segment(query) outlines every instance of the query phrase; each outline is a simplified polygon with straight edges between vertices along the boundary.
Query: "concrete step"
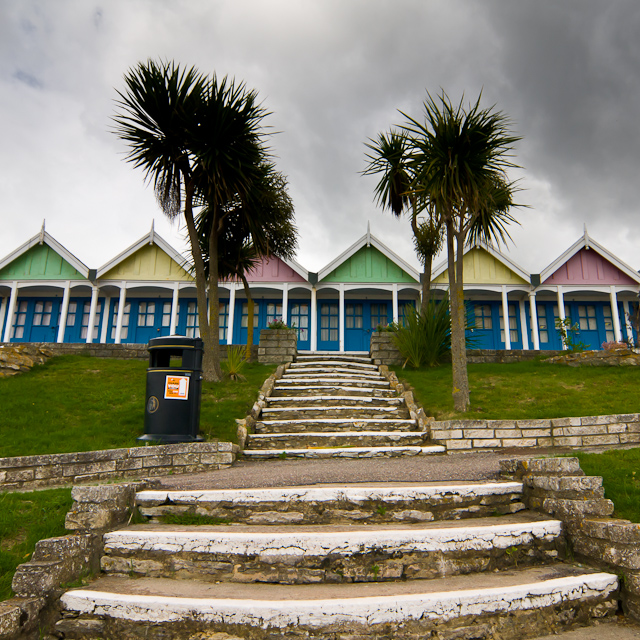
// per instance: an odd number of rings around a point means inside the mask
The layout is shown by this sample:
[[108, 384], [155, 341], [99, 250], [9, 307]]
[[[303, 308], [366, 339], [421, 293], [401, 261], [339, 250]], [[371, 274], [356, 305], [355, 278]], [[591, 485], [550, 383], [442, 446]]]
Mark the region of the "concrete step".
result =
[[341, 419], [352, 421], [363, 418], [370, 419], [380, 418], [388, 420], [410, 420], [409, 410], [403, 405], [382, 406], [357, 404], [347, 405], [319, 406], [303, 406], [299, 404], [295, 406], [265, 407], [261, 412], [261, 418], [265, 421], [280, 421], [297, 420], [304, 421], [310, 419], [322, 418]]
[[344, 367], [350, 370], [356, 369], [365, 370], [378, 371], [378, 366], [370, 362], [356, 361], [351, 361], [344, 359], [327, 360], [323, 359], [319, 360], [314, 360], [298, 361], [290, 363], [287, 369], [288, 372], [320, 367], [325, 368]]
[[331, 448], [327, 447], [307, 448], [257, 449], [245, 449], [242, 454], [246, 459], [293, 458], [363, 458], [386, 457], [395, 457], [442, 454], [446, 452], [445, 447], [437, 445], [430, 445], [426, 446], [383, 446], [341, 447]]
[[295, 362], [300, 363], [319, 361], [321, 362], [332, 361], [343, 361], [352, 363], [356, 362], [365, 363], [372, 363], [372, 360], [368, 353], [364, 352], [351, 352], [348, 354], [343, 353], [319, 352], [314, 353], [299, 353]]
[[332, 370], [326, 369], [320, 369], [314, 372], [301, 372], [285, 373], [278, 381], [290, 380], [299, 382], [320, 380], [359, 381], [386, 381], [386, 379], [378, 373], [365, 371], [352, 371], [337, 369]]
[[409, 431], [419, 431], [416, 421], [409, 418], [363, 417], [308, 418], [302, 416], [296, 419], [261, 420], [254, 425], [256, 434], [310, 433], [380, 431], [392, 432], [396, 431], [405, 433]]
[[397, 397], [387, 397], [359, 395], [346, 395], [320, 395], [307, 397], [303, 396], [286, 397], [278, 396], [271, 396], [265, 399], [267, 406], [270, 409], [282, 407], [295, 408], [318, 407], [322, 408], [327, 407], [366, 406], [367, 408], [374, 407], [384, 407], [403, 406], [405, 403], [403, 398]]
[[353, 395], [360, 395], [366, 397], [372, 396], [381, 398], [394, 397], [398, 396], [390, 389], [389, 383], [376, 384], [375, 387], [362, 383], [353, 384], [329, 383], [325, 381], [322, 383], [293, 383], [292, 381], [282, 384], [278, 382], [274, 387], [273, 393], [269, 400], [278, 397], [307, 397], [311, 400], [317, 396], [323, 396], [334, 395], [338, 396], [346, 394]]
[[370, 388], [390, 388], [390, 384], [387, 380], [370, 378], [362, 378], [358, 379], [347, 376], [335, 376], [331, 377], [315, 377], [311, 379], [291, 377], [281, 377], [276, 383], [275, 388], [281, 390], [287, 387], [297, 386], [302, 387], [317, 386], [332, 387], [337, 386], [347, 388], [357, 387]]
[[151, 524], [134, 526], [105, 534], [101, 568], [104, 573], [138, 576], [241, 582], [266, 582], [278, 584], [300, 584], [324, 582], [368, 582], [415, 579], [430, 579], [473, 572], [502, 570], [514, 567], [548, 563], [564, 555], [561, 522], [524, 512], [500, 518], [479, 519], [471, 523], [436, 522], [417, 525], [376, 525], [359, 528], [353, 525], [299, 525], [271, 526], [248, 525], [186, 526]]
[[201, 582], [197, 580], [179, 581], [164, 579], [101, 577], [84, 588], [70, 590], [61, 597], [63, 618], [56, 625], [57, 634], [89, 640], [101, 638], [171, 638], [177, 640], [211, 637], [216, 632], [225, 632], [240, 638], [290, 638], [301, 636], [320, 640], [356, 638], [407, 640], [430, 637], [468, 639], [521, 640], [615, 615], [618, 580], [616, 576], [559, 564], [549, 566], [444, 578], [440, 580], [417, 580], [387, 583], [281, 585]]
[[252, 450], [277, 449], [323, 448], [348, 447], [380, 447], [389, 446], [393, 447], [420, 446], [427, 444], [428, 434], [417, 431], [378, 431], [368, 430], [356, 431], [352, 429], [344, 432], [329, 431], [325, 432], [320, 431], [288, 432], [278, 433], [274, 432], [264, 433], [257, 433], [249, 435], [245, 446]]
[[278, 488], [195, 491], [143, 491], [138, 493], [136, 499], [139, 511], [145, 516], [154, 520], [164, 515], [189, 514], [220, 518], [233, 523], [256, 524], [338, 524], [366, 522], [372, 525], [388, 523], [410, 523], [449, 520], [515, 513], [525, 509], [522, 500], [522, 483], [517, 482], [483, 483], [440, 483], [420, 485], [339, 485], [286, 487]]

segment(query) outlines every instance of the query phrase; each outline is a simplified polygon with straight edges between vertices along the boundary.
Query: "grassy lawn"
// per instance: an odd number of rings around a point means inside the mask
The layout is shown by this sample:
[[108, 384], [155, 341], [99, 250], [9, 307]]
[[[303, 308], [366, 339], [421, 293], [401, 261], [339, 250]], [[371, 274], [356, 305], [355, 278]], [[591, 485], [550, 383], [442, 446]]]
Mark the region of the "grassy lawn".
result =
[[416, 398], [423, 406], [427, 415], [433, 415], [437, 420], [456, 419], [529, 419], [597, 415], [640, 412], [640, 371], [634, 367], [572, 367], [556, 364], [546, 364], [540, 361], [506, 364], [468, 364], [471, 406], [470, 411], [463, 414], [453, 412], [451, 364], [416, 370], [393, 367], [399, 378], [409, 383], [414, 389]]
[[38, 540], [67, 534], [64, 528], [64, 518], [72, 503], [70, 488], [24, 493], [0, 493], [0, 601], [11, 597], [11, 583], [16, 567], [20, 564], [29, 560]]
[[[0, 424], [3, 428], [0, 443], [0, 457], [93, 450], [137, 446], [136, 438], [144, 433], [144, 417], [147, 361], [106, 359], [81, 356], [60, 356], [26, 373], [0, 380]], [[200, 431], [205, 438], [236, 441], [235, 418], [243, 418], [254, 402], [262, 382], [275, 370], [275, 366], [247, 364], [243, 370], [246, 380], [241, 382], [203, 383]]]
[[633, 522], [640, 522], [640, 448], [606, 451], [601, 453], [591, 453], [577, 452], [570, 454], [579, 458], [582, 470], [588, 475], [602, 476], [605, 490], [605, 496], [613, 501], [615, 506], [614, 517], [627, 519]]

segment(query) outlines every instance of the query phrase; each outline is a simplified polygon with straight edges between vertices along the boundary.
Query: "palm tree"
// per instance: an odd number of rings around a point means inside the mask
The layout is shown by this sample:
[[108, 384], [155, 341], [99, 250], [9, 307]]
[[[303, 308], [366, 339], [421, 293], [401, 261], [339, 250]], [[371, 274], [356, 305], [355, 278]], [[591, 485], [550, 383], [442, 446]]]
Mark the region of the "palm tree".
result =
[[[425, 313], [430, 301], [432, 261], [442, 246], [442, 224], [428, 198], [424, 196], [416, 182], [416, 171], [411, 159], [413, 141], [405, 131], [392, 130], [387, 133], [380, 133], [377, 139], [365, 144], [372, 151], [367, 154], [368, 166], [362, 175], [382, 174], [375, 190], [376, 200], [383, 210], [388, 209], [398, 218], [408, 209], [417, 255], [423, 267], [421, 313]], [[420, 215], [426, 212], [426, 218]]]
[[469, 404], [469, 390], [466, 361], [465, 330], [465, 313], [463, 283], [463, 257], [465, 244], [469, 238], [501, 241], [508, 237], [504, 226], [514, 220], [508, 211], [513, 204], [514, 183], [508, 180], [506, 169], [517, 166], [510, 160], [513, 146], [520, 138], [510, 133], [510, 121], [494, 107], [480, 108], [480, 98], [465, 110], [461, 100], [457, 107], [453, 105], [444, 91], [436, 101], [429, 93], [424, 105], [425, 115], [424, 123], [408, 117], [404, 130], [414, 141], [411, 162], [420, 196], [430, 201], [446, 228], [448, 270], [452, 332], [451, 330], [454, 408], [458, 411], [467, 411]]
[[[218, 328], [219, 317], [217, 244], [228, 210], [227, 203], [236, 198], [244, 199], [259, 166], [269, 154], [263, 143], [264, 134], [260, 123], [266, 112], [257, 102], [257, 94], [232, 80], [205, 77], [194, 68], [184, 71], [175, 63], [149, 61], [133, 67], [125, 76], [126, 91], [118, 93], [115, 133], [131, 147], [126, 159], [144, 170], [146, 179], [152, 182], [159, 203], [164, 213], [171, 219], [183, 214], [189, 237], [195, 272], [200, 328], [205, 345], [203, 368], [205, 380], [220, 380]], [[207, 314], [207, 280], [194, 217], [194, 208], [206, 204], [213, 210], [209, 239], [211, 266], [209, 273], [209, 314]]]

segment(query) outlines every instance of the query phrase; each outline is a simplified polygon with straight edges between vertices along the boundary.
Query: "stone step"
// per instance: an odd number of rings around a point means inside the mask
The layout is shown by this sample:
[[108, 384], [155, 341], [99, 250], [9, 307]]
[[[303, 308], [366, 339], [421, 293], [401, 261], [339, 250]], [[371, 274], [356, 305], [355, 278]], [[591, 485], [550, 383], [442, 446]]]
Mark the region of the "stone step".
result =
[[365, 381], [380, 382], [388, 382], [384, 377], [377, 373], [361, 372], [351, 372], [337, 369], [332, 371], [326, 369], [317, 372], [309, 373], [298, 372], [292, 373], [285, 373], [277, 382], [288, 381], [294, 381], [299, 383], [320, 381], [325, 380], [345, 382], [349, 383], [350, 381], [359, 382]]
[[266, 582], [278, 584], [299, 584], [325, 582], [370, 582], [415, 579], [430, 579], [473, 572], [502, 570], [514, 567], [548, 563], [564, 555], [561, 522], [529, 513], [522, 513], [498, 518], [479, 519], [471, 524], [441, 522], [418, 525], [377, 525], [358, 528], [353, 525], [288, 525], [283, 527], [251, 525], [184, 526], [153, 524], [139, 525], [104, 534], [104, 553], [100, 567], [105, 574], [239, 582]]
[[430, 445], [426, 446], [396, 446], [342, 447], [330, 448], [326, 447], [308, 448], [258, 449], [245, 449], [242, 454], [246, 459], [327, 458], [363, 458], [386, 457], [398, 457], [422, 455], [431, 455], [442, 454], [446, 452], [445, 447], [437, 445]]
[[352, 363], [356, 362], [365, 363], [373, 363], [371, 358], [365, 351], [359, 354], [356, 352], [351, 352], [350, 354], [340, 353], [315, 353], [309, 354], [299, 353], [295, 362], [300, 363], [312, 362], [316, 361], [321, 362], [343, 361]]
[[378, 398], [397, 398], [395, 392], [391, 390], [389, 384], [383, 385], [379, 385], [375, 388], [369, 386], [365, 383], [354, 385], [329, 384], [325, 382], [324, 384], [287, 384], [278, 386], [277, 382], [274, 388], [273, 393], [269, 400], [280, 397], [303, 397], [312, 400], [319, 396], [323, 396], [334, 395], [338, 396], [346, 394], [353, 395], [360, 395], [366, 397], [372, 396]]
[[288, 397], [276, 396], [271, 396], [265, 399], [269, 410], [280, 407], [297, 408], [320, 407], [350, 407], [357, 406], [369, 408], [372, 407], [396, 407], [405, 405], [404, 399], [399, 397], [388, 397], [357, 395], [318, 395], [309, 397], [301, 396]]
[[281, 449], [359, 447], [410, 446], [422, 446], [426, 444], [428, 439], [428, 434], [422, 432], [398, 431], [351, 431], [340, 432], [331, 431], [323, 432], [305, 432], [261, 433], [249, 434], [246, 446], [252, 450]]
[[261, 411], [260, 421], [266, 424], [279, 423], [292, 423], [323, 420], [343, 421], [354, 424], [366, 420], [370, 422], [381, 420], [391, 425], [391, 421], [396, 421], [401, 428], [403, 423], [401, 421], [411, 420], [409, 410], [403, 406], [394, 406], [388, 407], [374, 406], [344, 405], [342, 406], [331, 406], [325, 407], [321, 406], [311, 407], [304, 406], [272, 408], [266, 408]]
[[360, 387], [369, 389], [372, 388], [390, 388], [390, 384], [387, 380], [368, 378], [357, 379], [345, 376], [343, 377], [322, 377], [309, 379], [299, 378], [291, 378], [283, 377], [278, 380], [274, 389], [281, 390], [294, 386], [303, 387], [331, 387], [338, 386], [342, 388], [351, 388]]
[[181, 581], [179, 590], [175, 580], [164, 579], [101, 577], [82, 589], [72, 589], [61, 597], [62, 619], [55, 625], [58, 635], [93, 640], [100, 638], [170, 638], [177, 640], [211, 637], [217, 632], [226, 632], [237, 638], [281, 638], [302, 636], [319, 640], [358, 638], [409, 640], [431, 637], [436, 638], [520, 640], [559, 631], [571, 625], [583, 624], [616, 615], [618, 580], [613, 574], [591, 572], [559, 563], [549, 566], [444, 578], [440, 580], [417, 580], [389, 583], [294, 585], [214, 583], [195, 580]]
[[306, 435], [317, 434], [363, 434], [363, 432], [373, 432], [378, 433], [382, 432], [404, 434], [417, 433], [424, 435], [414, 420], [406, 419], [388, 419], [372, 417], [365, 417], [361, 418], [326, 418], [290, 419], [278, 421], [267, 421], [254, 423], [254, 433], [248, 436], [258, 435], [262, 437], [272, 434], [281, 438], [286, 434]]
[[296, 370], [306, 370], [309, 368], [319, 367], [324, 368], [345, 367], [352, 371], [355, 368], [363, 370], [367, 370], [378, 371], [378, 366], [369, 362], [351, 361], [342, 359], [340, 360], [319, 360], [299, 361], [290, 363], [287, 369], [287, 373]]
[[220, 518], [233, 523], [256, 524], [338, 524], [366, 522], [372, 525], [388, 523], [409, 523], [461, 519], [519, 512], [525, 508], [522, 500], [523, 483], [515, 482], [441, 483], [421, 485], [336, 485], [224, 490], [176, 491], [160, 491], [150, 490], [138, 492], [136, 500], [140, 514], [152, 519], [165, 515], [188, 514]]

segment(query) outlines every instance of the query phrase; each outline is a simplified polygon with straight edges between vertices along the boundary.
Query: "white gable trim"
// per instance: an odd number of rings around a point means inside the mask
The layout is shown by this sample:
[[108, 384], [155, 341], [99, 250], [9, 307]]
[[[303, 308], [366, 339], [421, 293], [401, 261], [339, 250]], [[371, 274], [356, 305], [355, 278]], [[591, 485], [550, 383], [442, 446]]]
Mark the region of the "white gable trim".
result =
[[366, 246], [373, 246], [385, 256], [418, 282], [420, 282], [420, 273], [414, 269], [368, 231], [362, 237], [330, 263], [323, 268], [318, 274], [318, 282], [320, 282], [349, 258], [356, 254], [360, 249]]
[[183, 255], [178, 252], [170, 245], [152, 228], [150, 232], [141, 238], [117, 256], [98, 269], [97, 274], [97, 278], [101, 278], [112, 269], [135, 253], [147, 244], [152, 245], [154, 244], [162, 250], [182, 268], [189, 274], [193, 274], [193, 269], [191, 264]]
[[585, 226], [584, 235], [578, 239], [575, 243], [541, 272], [540, 277], [541, 286], [554, 273], [582, 249], [594, 250], [600, 255], [636, 282], [640, 284], [640, 274], [618, 258], [597, 242], [587, 235], [587, 231]]
[[[530, 284], [531, 279], [531, 275], [521, 267], [494, 247], [483, 242], [476, 242], [475, 244], [466, 248], [463, 255], [465, 255], [474, 249], [479, 248], [484, 250], [510, 270]], [[445, 260], [437, 265], [432, 272], [432, 280], [434, 280], [447, 271], [448, 263], [446, 257]]]
[[88, 279], [89, 273], [89, 268], [45, 231], [42, 230], [13, 252], [0, 261], [0, 270], [7, 266], [16, 259], [38, 244], [46, 244], [58, 254], [84, 277]]

